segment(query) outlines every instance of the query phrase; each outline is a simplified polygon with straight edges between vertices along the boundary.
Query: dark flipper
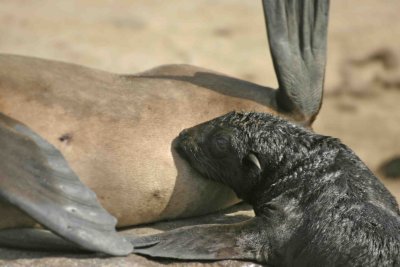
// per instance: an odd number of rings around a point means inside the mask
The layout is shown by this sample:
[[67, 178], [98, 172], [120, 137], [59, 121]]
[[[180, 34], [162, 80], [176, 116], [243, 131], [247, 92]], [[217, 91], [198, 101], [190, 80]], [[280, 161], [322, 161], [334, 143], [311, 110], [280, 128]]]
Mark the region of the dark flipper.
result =
[[159, 234], [150, 236], [132, 238], [131, 241], [134, 247], [134, 253], [155, 257], [159, 257], [190, 260], [212, 260], [237, 259], [261, 261], [265, 261], [266, 250], [264, 251], [266, 243], [263, 239], [265, 226], [262, 225], [259, 218], [254, 218], [245, 222], [235, 224], [215, 225], [204, 225], [185, 227]]
[[38, 250], [53, 251], [63, 251], [80, 252], [84, 251], [82, 248], [78, 247], [73, 243], [62, 238], [47, 230], [41, 229], [26, 228], [24, 229], [10, 229], [0, 230], [0, 246], [22, 249]]
[[102, 252], [113, 255], [128, 255], [132, 250], [131, 244], [115, 232], [116, 219], [109, 214], [98, 202], [95, 194], [84, 185], [70, 168], [60, 152], [39, 136], [25, 126], [0, 113], [0, 197], [21, 209], [40, 223], [58, 235], [81, 246], [88, 250]]
[[321, 105], [326, 61], [326, 46], [329, 4], [329, 0], [263, 0], [263, 5], [266, 18], [270, 48], [271, 53], [279, 85], [279, 89], [277, 99], [279, 107], [284, 111], [299, 114], [301, 119], [307, 123], [311, 123], [319, 111]]

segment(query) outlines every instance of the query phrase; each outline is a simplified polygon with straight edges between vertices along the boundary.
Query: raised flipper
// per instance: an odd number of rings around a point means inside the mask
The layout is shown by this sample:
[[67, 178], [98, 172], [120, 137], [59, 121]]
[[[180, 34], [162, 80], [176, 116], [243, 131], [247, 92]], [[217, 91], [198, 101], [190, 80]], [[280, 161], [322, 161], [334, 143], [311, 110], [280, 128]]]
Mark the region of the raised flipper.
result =
[[319, 111], [322, 101], [323, 86], [325, 73], [327, 32], [329, 4], [329, 0], [263, 0], [263, 4], [267, 27], [271, 54], [279, 85], [277, 100], [279, 108], [283, 111], [298, 115], [301, 120], [308, 124], [312, 123]]
[[40, 223], [58, 235], [88, 250], [101, 252], [112, 255], [126, 255], [132, 251], [132, 245], [115, 231], [116, 219], [103, 209], [97, 200], [95, 193], [86, 187], [69, 167], [66, 161], [58, 150], [24, 125], [0, 113], [0, 197], [14, 205], [32, 217]]
[[131, 241], [134, 247], [134, 253], [156, 257], [190, 260], [211, 260], [238, 259], [258, 261], [266, 261], [265, 256], [268, 252], [266, 239], [268, 234], [266, 228], [261, 219], [256, 217], [245, 222], [233, 224], [213, 225], [204, 225], [185, 227], [163, 233], [150, 236], [132, 238]]

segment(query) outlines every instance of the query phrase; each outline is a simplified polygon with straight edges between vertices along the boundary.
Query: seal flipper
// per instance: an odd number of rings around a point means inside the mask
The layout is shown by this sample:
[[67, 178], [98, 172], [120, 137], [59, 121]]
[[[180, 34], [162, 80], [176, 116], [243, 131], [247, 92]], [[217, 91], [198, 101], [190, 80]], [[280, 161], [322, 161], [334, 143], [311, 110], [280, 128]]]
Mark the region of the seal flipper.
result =
[[263, 237], [267, 236], [265, 228], [262, 224], [262, 219], [256, 217], [244, 222], [233, 224], [209, 225], [203, 225], [184, 227], [163, 233], [149, 236], [132, 238], [131, 241], [134, 247], [134, 253], [156, 257], [169, 258], [187, 260], [212, 260], [235, 259], [265, 261], [266, 243]]
[[66, 161], [58, 150], [24, 125], [0, 113], [0, 197], [14, 205], [29, 215], [43, 225], [58, 235], [77, 244], [87, 250], [101, 252], [112, 255], [126, 255], [132, 252], [132, 245], [115, 231], [116, 219], [103, 209], [97, 199], [95, 193], [86, 187], [69, 167]]
[[86, 251], [75, 244], [56, 235], [50, 231], [44, 229], [24, 228], [18, 228], [16, 229], [8, 229], [0, 230], [0, 245], [11, 248], [34, 250], [57, 251], [80, 252]]
[[322, 102], [322, 97], [326, 60], [326, 52], [329, 0], [263, 0], [263, 4], [271, 53], [279, 85], [277, 97], [278, 106], [284, 111], [300, 115], [306, 124], [311, 124], [318, 113]]

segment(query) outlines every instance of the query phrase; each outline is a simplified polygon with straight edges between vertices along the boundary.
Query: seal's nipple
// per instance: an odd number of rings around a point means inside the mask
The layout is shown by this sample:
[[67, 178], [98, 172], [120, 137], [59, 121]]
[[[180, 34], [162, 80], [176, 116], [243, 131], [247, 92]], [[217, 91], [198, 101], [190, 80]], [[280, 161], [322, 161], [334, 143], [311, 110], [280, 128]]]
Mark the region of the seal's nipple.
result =
[[72, 135], [71, 133], [67, 133], [65, 134], [64, 134], [58, 138], [59, 141], [63, 143], [68, 144], [72, 141]]

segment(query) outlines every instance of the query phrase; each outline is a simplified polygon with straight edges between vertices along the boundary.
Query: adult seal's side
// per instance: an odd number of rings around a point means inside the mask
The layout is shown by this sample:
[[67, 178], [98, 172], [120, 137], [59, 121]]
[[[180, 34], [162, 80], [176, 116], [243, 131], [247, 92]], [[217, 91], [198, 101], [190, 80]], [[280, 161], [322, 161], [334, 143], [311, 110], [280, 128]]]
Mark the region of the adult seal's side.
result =
[[136, 252], [152, 256], [185, 259], [245, 259], [254, 260], [277, 266], [398, 266], [400, 262], [400, 212], [395, 199], [357, 156], [337, 139], [316, 134], [271, 115], [258, 113], [237, 113], [233, 112], [183, 132], [179, 137], [178, 149], [191, 165], [206, 177], [230, 186], [238, 196], [251, 204], [257, 217], [243, 223], [226, 225], [198, 226], [180, 229], [157, 235], [133, 240]]

